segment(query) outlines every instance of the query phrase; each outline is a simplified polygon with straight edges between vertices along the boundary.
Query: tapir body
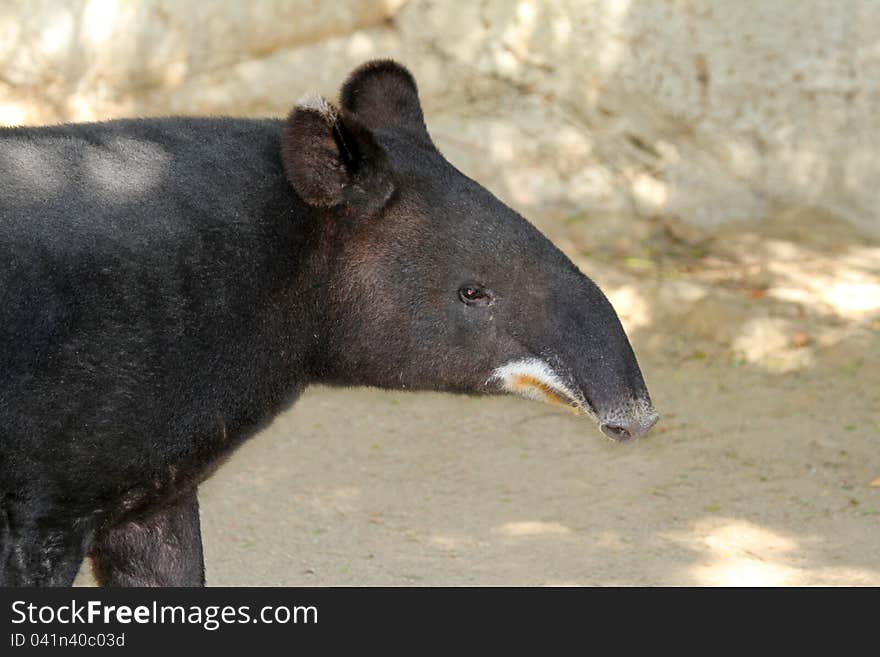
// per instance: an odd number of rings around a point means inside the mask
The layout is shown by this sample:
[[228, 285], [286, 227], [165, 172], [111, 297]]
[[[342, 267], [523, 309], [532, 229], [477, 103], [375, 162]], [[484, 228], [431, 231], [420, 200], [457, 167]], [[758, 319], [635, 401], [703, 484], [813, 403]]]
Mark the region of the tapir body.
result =
[[388, 60], [361, 66], [344, 84], [339, 108], [315, 97], [298, 104], [286, 120], [171, 118], [0, 130], [0, 582], [6, 585], [62, 585], [71, 583], [85, 555], [91, 556], [100, 582], [113, 585], [198, 585], [204, 582], [196, 487], [227, 454], [291, 404], [311, 382], [476, 393], [513, 392], [566, 405], [595, 419], [613, 439], [640, 435], [657, 420], [638, 365], [614, 311], [600, 290], [530, 224], [442, 158], [425, 129], [414, 80], [404, 68]]

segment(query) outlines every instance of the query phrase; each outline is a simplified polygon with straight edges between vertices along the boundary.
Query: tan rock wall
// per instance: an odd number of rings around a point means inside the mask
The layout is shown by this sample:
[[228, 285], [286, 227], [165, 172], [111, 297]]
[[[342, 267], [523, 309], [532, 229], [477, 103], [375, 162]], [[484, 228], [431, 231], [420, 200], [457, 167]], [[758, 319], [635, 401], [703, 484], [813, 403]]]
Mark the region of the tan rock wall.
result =
[[880, 156], [880, 4], [869, 0], [717, 0], [713, 2], [650, 0], [485, 0], [473, 2], [428, 0], [260, 1], [130, 0], [3, 0], [0, 4], [0, 123], [35, 123], [174, 113], [282, 115], [303, 92], [314, 89], [332, 96], [348, 70], [369, 57], [392, 56], [408, 64], [419, 79], [429, 123], [437, 142], [455, 163], [538, 221], [584, 211], [673, 215], [708, 229], [729, 220], [770, 216], [781, 206], [818, 206], [877, 236], [880, 232]]

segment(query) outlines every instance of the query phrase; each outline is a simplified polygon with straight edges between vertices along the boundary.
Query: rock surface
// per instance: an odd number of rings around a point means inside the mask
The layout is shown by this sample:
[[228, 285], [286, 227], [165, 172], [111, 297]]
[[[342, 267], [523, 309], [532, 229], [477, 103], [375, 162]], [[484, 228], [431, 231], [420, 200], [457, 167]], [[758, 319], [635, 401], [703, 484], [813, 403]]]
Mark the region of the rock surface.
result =
[[728, 0], [716, 3], [603, 0], [436, 2], [429, 0], [348, 0], [330, 3], [313, 0], [242, 2], [72, 0], [64, 1], [5, 0], [0, 25], [0, 123], [38, 123], [174, 113], [256, 115], [283, 115], [303, 92], [315, 89], [332, 97], [347, 71], [366, 58], [389, 55], [406, 63], [419, 78], [429, 122], [437, 142], [454, 162], [539, 222], [587, 211], [673, 217], [708, 230], [730, 220], [765, 218], [782, 206], [819, 207], [875, 236], [880, 235], [880, 162], [874, 151], [880, 139], [880, 58], [876, 26], [880, 23], [880, 5], [870, 0], [805, 0], [794, 5], [753, 0]]

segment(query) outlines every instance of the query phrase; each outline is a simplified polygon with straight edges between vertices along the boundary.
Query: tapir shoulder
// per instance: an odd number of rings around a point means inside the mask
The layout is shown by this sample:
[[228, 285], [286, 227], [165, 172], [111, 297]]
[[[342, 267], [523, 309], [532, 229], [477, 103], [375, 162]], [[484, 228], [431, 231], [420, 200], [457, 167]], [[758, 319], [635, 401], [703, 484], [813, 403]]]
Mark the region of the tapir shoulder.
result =
[[172, 267], [243, 267], [278, 250], [294, 250], [309, 210], [295, 196], [286, 180], [280, 152], [281, 121], [271, 120], [173, 117], [169, 118], [124, 120], [99, 123], [0, 129], [0, 258], [8, 264], [17, 261], [50, 261], [60, 269], [109, 266], [158, 271]]
[[133, 248], [155, 240], [174, 241], [191, 233], [222, 230], [256, 231], [265, 207], [279, 196], [290, 196], [280, 157], [280, 123], [272, 120], [181, 118], [161, 118], [0, 130], [0, 236], [6, 241], [38, 240], [45, 247], [67, 244], [89, 244], [90, 248], [110, 247], [114, 243]]

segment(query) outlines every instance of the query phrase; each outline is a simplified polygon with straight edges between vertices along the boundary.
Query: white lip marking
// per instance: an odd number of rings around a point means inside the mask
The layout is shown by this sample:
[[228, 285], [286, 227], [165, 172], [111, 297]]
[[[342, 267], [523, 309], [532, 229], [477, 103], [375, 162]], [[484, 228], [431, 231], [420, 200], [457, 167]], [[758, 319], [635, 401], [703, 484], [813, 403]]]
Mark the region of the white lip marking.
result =
[[548, 403], [564, 404], [576, 412], [588, 415], [596, 419], [594, 414], [587, 404], [583, 402], [581, 396], [573, 391], [553, 370], [547, 362], [537, 358], [529, 358], [509, 362], [502, 366], [495, 369], [487, 383], [498, 380], [506, 391], [531, 399]]

